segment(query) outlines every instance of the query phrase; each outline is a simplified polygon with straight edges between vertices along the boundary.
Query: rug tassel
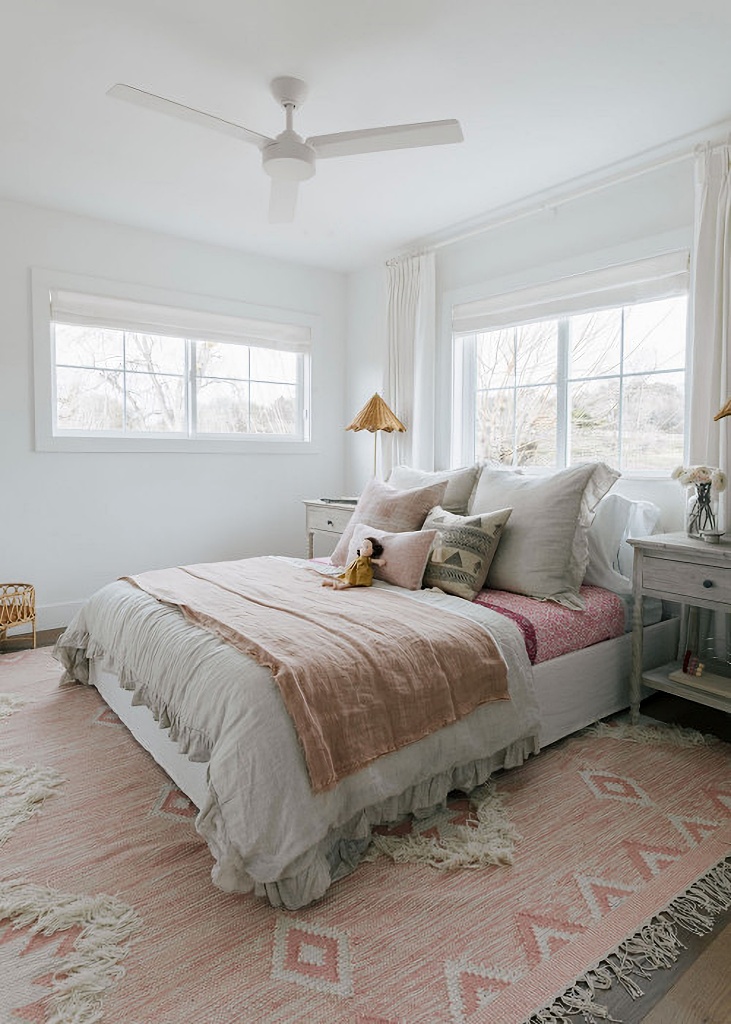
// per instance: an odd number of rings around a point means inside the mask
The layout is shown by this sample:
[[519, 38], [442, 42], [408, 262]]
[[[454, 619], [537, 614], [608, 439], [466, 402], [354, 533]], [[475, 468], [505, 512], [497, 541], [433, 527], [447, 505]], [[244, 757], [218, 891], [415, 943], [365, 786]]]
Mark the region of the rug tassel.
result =
[[380, 853], [397, 862], [415, 863], [439, 869], [474, 868], [490, 865], [512, 866], [515, 842], [520, 837], [507, 815], [493, 782], [489, 782], [469, 794], [474, 808], [474, 826], [456, 826], [455, 835], [437, 838], [421, 835], [395, 837], [372, 835], [371, 850], [364, 859], [371, 860]]
[[53, 769], [34, 765], [29, 767], [10, 764], [0, 764], [0, 845], [1, 847], [18, 826], [29, 819], [38, 809], [43, 802], [65, 780]]
[[94, 1024], [102, 1018], [101, 997], [111, 984], [125, 974], [120, 962], [128, 953], [127, 941], [139, 925], [140, 920], [132, 908], [107, 895], [89, 896], [70, 895], [19, 880], [0, 883], [0, 919], [11, 919], [14, 930], [27, 927], [32, 934], [52, 935], [76, 926], [82, 929], [72, 951], [59, 965], [53, 976], [54, 993], [51, 998], [46, 1024]]
[[634, 978], [650, 978], [655, 970], [672, 967], [685, 947], [678, 934], [678, 927], [699, 935], [707, 934], [713, 927], [715, 917], [731, 908], [731, 858], [719, 863], [672, 902], [669, 907], [608, 955], [601, 963], [581, 977], [549, 1006], [537, 1011], [526, 1020], [525, 1024], [571, 1024], [566, 1014], [581, 1014], [589, 1024], [599, 1020], [616, 1021], [609, 1014], [609, 1009], [594, 1002], [595, 990], [611, 988], [612, 980], [616, 979], [634, 1000], [645, 994]]
[[0, 721], [9, 717], [19, 708], [27, 704], [28, 700], [16, 694], [10, 693], [0, 693]]

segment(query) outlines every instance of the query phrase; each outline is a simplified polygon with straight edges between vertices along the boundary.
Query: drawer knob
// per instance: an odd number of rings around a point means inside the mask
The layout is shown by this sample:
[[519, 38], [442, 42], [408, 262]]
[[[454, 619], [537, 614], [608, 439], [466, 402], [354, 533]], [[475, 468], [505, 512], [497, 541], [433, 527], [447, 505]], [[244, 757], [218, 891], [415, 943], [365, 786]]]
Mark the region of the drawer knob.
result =
[[713, 581], [709, 579], [705, 579], [702, 584], [704, 588], [708, 589], [712, 587], [713, 585]]
[[[333, 521], [330, 519], [327, 520], [327, 525], [329, 526], [333, 526]], [[708, 585], [709, 586], [711, 585], [710, 582], [706, 583], [704, 581], [704, 586]]]

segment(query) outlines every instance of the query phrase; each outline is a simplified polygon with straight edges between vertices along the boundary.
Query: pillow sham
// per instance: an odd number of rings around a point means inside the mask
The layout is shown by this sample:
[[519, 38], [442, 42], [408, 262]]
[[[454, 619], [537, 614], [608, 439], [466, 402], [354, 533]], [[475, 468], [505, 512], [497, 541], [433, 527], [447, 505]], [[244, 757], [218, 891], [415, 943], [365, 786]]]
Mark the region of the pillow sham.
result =
[[354, 528], [358, 523], [367, 522], [374, 528], [394, 532], [419, 531], [430, 509], [441, 502], [447, 486], [447, 481], [436, 482], [424, 487], [399, 490], [372, 478], [366, 485], [347, 526], [331, 556], [334, 565], [345, 565]]
[[423, 532], [437, 530], [437, 538], [426, 566], [423, 583], [428, 587], [435, 587], [447, 593], [470, 600], [474, 599], [483, 586], [504, 527], [513, 511], [509, 508], [470, 517], [455, 515], [438, 506], [429, 513], [422, 528]]
[[447, 485], [441, 504], [444, 509], [455, 514], [466, 514], [471, 496], [481, 467], [476, 464], [472, 466], [452, 470], [436, 471], [424, 471], [401, 465], [394, 467], [388, 479], [389, 484], [397, 488], [411, 488], [428, 485], [437, 482], [446, 481]]
[[354, 528], [349, 547], [347, 560], [348, 564], [357, 557], [358, 550], [366, 537], [373, 537], [383, 545], [383, 556], [386, 565], [373, 567], [375, 578], [409, 590], [421, 589], [425, 568], [437, 531], [433, 529], [410, 532], [387, 532], [359, 522]]
[[520, 593], [543, 600], [551, 600], [570, 608], [583, 609], [584, 603], [579, 593], [588, 560], [587, 530], [597, 504], [620, 474], [602, 463], [587, 463], [570, 467], [547, 476], [534, 476], [483, 468], [471, 504], [471, 515], [509, 507], [513, 509], [488, 573], [487, 587]]
[[587, 532], [588, 552], [588, 562], [585, 573], [584, 583], [602, 587], [618, 594], [630, 594], [632, 590], [633, 549], [627, 542], [629, 538], [647, 536], [658, 530], [662, 511], [654, 502], [631, 500], [622, 495], [610, 492], [598, 503], [593, 521]]

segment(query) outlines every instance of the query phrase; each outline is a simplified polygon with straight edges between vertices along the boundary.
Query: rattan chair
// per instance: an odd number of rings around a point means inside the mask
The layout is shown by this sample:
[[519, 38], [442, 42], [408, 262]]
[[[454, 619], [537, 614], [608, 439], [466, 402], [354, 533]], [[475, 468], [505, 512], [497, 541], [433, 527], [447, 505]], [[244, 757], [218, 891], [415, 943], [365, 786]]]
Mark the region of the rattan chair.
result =
[[0, 642], [5, 641], [8, 628], [27, 623], [32, 623], [32, 634], [33, 648], [36, 648], [36, 626], [35, 593], [34, 586], [24, 583], [7, 583], [0, 585]]

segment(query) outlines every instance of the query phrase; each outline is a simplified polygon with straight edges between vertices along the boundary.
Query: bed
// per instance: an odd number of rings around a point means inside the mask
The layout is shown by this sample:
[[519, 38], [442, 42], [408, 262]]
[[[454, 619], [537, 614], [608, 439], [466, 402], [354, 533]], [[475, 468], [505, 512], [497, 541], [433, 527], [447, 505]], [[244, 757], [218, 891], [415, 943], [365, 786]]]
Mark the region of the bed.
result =
[[[226, 891], [254, 891], [276, 905], [295, 910], [321, 897], [333, 883], [354, 869], [367, 849], [372, 827], [441, 805], [451, 790], [471, 791], [496, 771], [516, 766], [544, 746], [628, 705], [630, 638], [623, 625], [614, 637], [533, 665], [524, 634], [513, 617], [476, 598], [485, 592], [481, 586], [469, 600], [431, 584], [423, 588], [399, 585], [397, 569], [413, 570], [412, 561], [394, 556], [389, 568], [398, 578], [376, 580], [366, 595], [329, 591], [327, 601], [367, 605], [366, 620], [385, 607], [394, 619], [416, 616], [441, 625], [459, 643], [476, 633], [490, 638], [505, 666], [509, 699], [487, 699], [428, 734], [385, 752], [318, 790], [287, 702], [267, 661], [234, 644], [208, 623], [191, 622], [187, 602], [144, 590], [139, 576], [114, 582], [91, 597], [59, 640], [55, 651], [65, 666], [65, 681], [90, 683], [199, 810], [195, 826], [207, 841], [214, 859], [213, 882]], [[269, 570], [279, 578], [314, 579], [313, 602], [325, 599], [312, 565], [304, 560], [274, 557], [216, 564], [209, 569], [215, 578], [221, 564], [238, 573]], [[677, 643], [677, 622], [671, 618], [646, 625], [644, 649], [647, 667], [665, 662]], [[366, 501], [360, 524], [389, 538], [395, 525], [399, 543], [386, 548], [396, 553], [413, 533], [392, 511], [381, 521]], [[422, 492], [416, 518], [429, 529], [435, 503], [449, 495], [431, 484], [414, 490]], [[586, 599], [577, 591], [556, 604], [566, 616], [583, 614]], [[453, 531], [439, 534], [445, 564], [453, 567]], [[488, 511], [490, 545], [497, 550], [493, 513]], [[429, 582], [422, 563], [415, 578]]]

